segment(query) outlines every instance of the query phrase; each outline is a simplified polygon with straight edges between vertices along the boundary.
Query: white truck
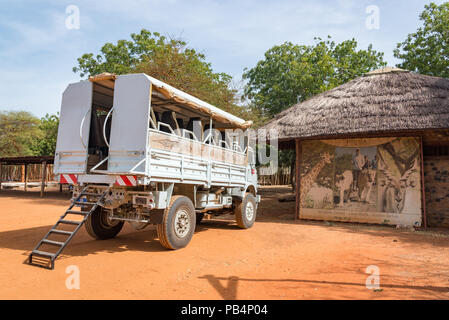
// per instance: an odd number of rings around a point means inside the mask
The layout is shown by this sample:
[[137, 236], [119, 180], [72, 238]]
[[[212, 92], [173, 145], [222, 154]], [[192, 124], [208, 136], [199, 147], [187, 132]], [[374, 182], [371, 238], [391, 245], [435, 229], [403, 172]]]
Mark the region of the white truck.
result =
[[249, 228], [254, 224], [259, 197], [257, 193], [257, 179], [254, 151], [249, 145], [247, 132], [252, 123], [239, 118], [145, 74], [133, 74], [125, 75], [102, 74], [69, 85], [63, 94], [54, 166], [54, 172], [59, 178], [60, 183], [73, 184], [73, 196], [70, 206], [29, 255], [28, 260], [30, 264], [53, 269], [56, 258], [84, 223], [89, 235], [97, 239], [109, 239], [117, 235], [125, 222], [129, 222], [135, 229], [140, 230], [151, 224], [156, 225], [160, 243], [167, 249], [178, 249], [184, 247], [190, 242], [196, 226], [206, 213], [220, 214], [233, 213], [239, 228]]

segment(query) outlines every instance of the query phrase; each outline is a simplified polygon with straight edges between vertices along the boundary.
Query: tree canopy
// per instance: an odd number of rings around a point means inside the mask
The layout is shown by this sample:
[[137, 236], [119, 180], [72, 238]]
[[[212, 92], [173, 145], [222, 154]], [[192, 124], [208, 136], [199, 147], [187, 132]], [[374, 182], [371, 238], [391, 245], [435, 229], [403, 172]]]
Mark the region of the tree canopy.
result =
[[59, 119], [58, 115], [47, 115], [40, 119], [26, 111], [5, 111], [0, 113], [0, 157], [27, 156], [35, 156], [54, 155], [56, 146], [56, 142]]
[[394, 57], [404, 60], [396, 66], [398, 67], [428, 75], [444, 77], [449, 78], [449, 1], [439, 5], [432, 3], [425, 5], [425, 9], [420, 15], [420, 20], [424, 23], [417, 31], [408, 35], [404, 41], [398, 44], [394, 52]]
[[103, 44], [99, 54], [85, 53], [78, 60], [78, 66], [74, 67], [73, 71], [82, 77], [107, 72], [118, 74], [131, 73], [146, 73], [179, 89], [195, 96], [224, 110], [240, 116], [247, 115], [244, 109], [237, 104], [237, 91], [232, 87], [231, 76], [225, 73], [218, 73], [214, 72], [210, 63], [206, 61], [205, 55], [187, 46], [187, 42], [177, 39], [169, 39], [157, 33], [142, 29], [139, 34], [131, 33], [131, 40], [120, 40], [115, 44], [109, 43]]
[[33, 147], [36, 141], [41, 138], [42, 134], [39, 128], [40, 120], [27, 111], [6, 111], [4, 112], [0, 112], [0, 157], [19, 156], [30, 156], [35, 154]]
[[383, 60], [383, 54], [374, 50], [370, 44], [366, 50], [357, 50], [357, 43], [354, 39], [345, 41], [338, 44], [333, 41], [329, 37], [326, 41], [316, 37], [316, 43], [310, 46], [293, 44], [288, 42], [273, 47], [266, 52], [263, 60], [259, 61], [255, 67], [249, 70], [245, 69], [244, 78], [247, 82], [244, 93], [246, 98], [252, 101], [262, 112], [266, 116], [271, 117], [297, 102], [303, 101], [317, 94], [342, 84], [375, 69], [387, 65]]
[[59, 123], [59, 113], [57, 114], [46, 114], [46, 116], [40, 119], [38, 127], [40, 131], [39, 139], [35, 139], [34, 143], [32, 148], [35, 155], [53, 155], [55, 154], [57, 135]]

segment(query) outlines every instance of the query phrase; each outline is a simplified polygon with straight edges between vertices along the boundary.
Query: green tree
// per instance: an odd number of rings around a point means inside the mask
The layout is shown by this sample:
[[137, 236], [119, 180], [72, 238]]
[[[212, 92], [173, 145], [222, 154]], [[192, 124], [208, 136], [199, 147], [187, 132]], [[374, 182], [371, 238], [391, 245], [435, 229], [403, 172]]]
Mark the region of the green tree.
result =
[[140, 34], [131, 33], [131, 40], [118, 40], [116, 44], [108, 43], [104, 44], [101, 49], [99, 54], [87, 53], [78, 58], [78, 66], [74, 67], [73, 71], [80, 74], [81, 77], [99, 74], [103, 72], [108, 72], [117, 74], [132, 73], [138, 64], [144, 60], [149, 59], [157, 52], [162, 51], [170, 47], [184, 47], [186, 43], [179, 40], [170, 40], [156, 32], [152, 33], [148, 30], [142, 29]]
[[242, 116], [251, 114], [237, 104], [237, 91], [232, 87], [231, 76], [224, 73], [215, 73], [212, 69], [211, 64], [207, 62], [204, 54], [198, 52], [194, 49], [188, 47], [185, 41], [174, 39], [169, 39], [156, 32], [152, 33], [144, 28], [139, 34], [131, 33], [131, 40], [119, 40], [116, 44], [108, 43], [104, 44], [99, 54], [95, 55], [91, 53], [83, 54], [78, 60], [78, 66], [74, 67], [73, 71], [82, 77], [107, 72], [118, 74], [131, 73], [146, 73], [179, 89], [187, 92], [224, 110]]
[[44, 118], [40, 118], [39, 129], [41, 131], [40, 138], [35, 140], [33, 146], [33, 150], [35, 155], [53, 155], [55, 154], [57, 135], [59, 123], [59, 113], [55, 114], [46, 114]]
[[273, 47], [266, 52], [263, 60], [259, 61], [255, 67], [249, 70], [245, 69], [244, 78], [247, 82], [244, 92], [244, 97], [252, 101], [266, 116], [271, 117], [288, 107], [298, 102], [303, 101], [317, 94], [335, 87], [375, 69], [387, 65], [383, 60], [383, 53], [376, 52], [370, 44], [366, 50], [357, 50], [357, 42], [353, 39], [337, 44], [329, 38], [325, 40], [316, 37], [316, 43], [310, 46], [298, 45], [289, 42]]
[[416, 32], [409, 34], [404, 42], [398, 43], [397, 47], [394, 51], [394, 57], [404, 60], [396, 66], [412, 71], [418, 72], [424, 74], [449, 78], [449, 1], [438, 6], [434, 3], [425, 6], [425, 10], [420, 15], [420, 19], [423, 23], [423, 26], [419, 27]]
[[35, 154], [33, 148], [34, 142], [42, 137], [42, 133], [39, 127], [39, 119], [28, 112], [24, 111], [7, 111], [3, 112], [0, 112], [0, 157], [19, 156], [29, 156]]

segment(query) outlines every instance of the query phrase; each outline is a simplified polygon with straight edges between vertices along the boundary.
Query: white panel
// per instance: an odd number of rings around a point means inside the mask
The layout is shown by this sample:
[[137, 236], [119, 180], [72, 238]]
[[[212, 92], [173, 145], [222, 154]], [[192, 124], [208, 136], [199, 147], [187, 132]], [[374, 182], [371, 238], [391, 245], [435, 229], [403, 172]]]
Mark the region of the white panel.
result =
[[[86, 169], [87, 149], [89, 136], [93, 88], [93, 84], [89, 81], [85, 80], [69, 85], [63, 94], [60, 115], [60, 121], [58, 131], [54, 171], [56, 174], [61, 173], [84, 173]], [[83, 124], [81, 129], [82, 120]]]
[[[110, 142], [108, 169], [109, 172], [119, 172], [123, 173], [132, 169], [146, 155], [149, 123], [150, 97], [151, 83], [147, 76], [143, 74], [122, 75], [116, 79], [115, 83], [114, 98]], [[137, 171], [144, 171], [144, 166], [140, 166]]]

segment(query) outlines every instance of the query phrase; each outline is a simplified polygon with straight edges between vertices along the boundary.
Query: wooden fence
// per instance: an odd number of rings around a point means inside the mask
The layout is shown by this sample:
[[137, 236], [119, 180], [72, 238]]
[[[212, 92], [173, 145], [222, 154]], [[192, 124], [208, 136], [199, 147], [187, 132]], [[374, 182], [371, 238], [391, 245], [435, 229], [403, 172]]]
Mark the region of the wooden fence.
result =
[[[258, 168], [258, 181], [259, 185], [291, 185], [291, 167], [280, 167], [273, 175], [268, 168], [260, 167], [262, 168]], [[25, 182], [25, 165], [3, 165], [0, 175], [0, 181], [5, 182]], [[27, 182], [38, 182], [42, 181], [42, 164], [27, 164]], [[55, 181], [55, 177], [53, 173], [53, 164], [47, 164], [46, 177], [45, 181], [49, 182], [51, 181]]]
[[[25, 165], [2, 165], [0, 181], [5, 182], [25, 182]], [[27, 182], [38, 182], [42, 181], [42, 164], [27, 164]], [[53, 173], [53, 165], [48, 163], [46, 171], [46, 177], [45, 181], [56, 181]]]
[[261, 168], [258, 168], [258, 181], [259, 185], [291, 185], [292, 181], [291, 176], [291, 167], [279, 167], [277, 171], [273, 174], [271, 174], [271, 170], [273, 169], [263, 167], [259, 167]]

